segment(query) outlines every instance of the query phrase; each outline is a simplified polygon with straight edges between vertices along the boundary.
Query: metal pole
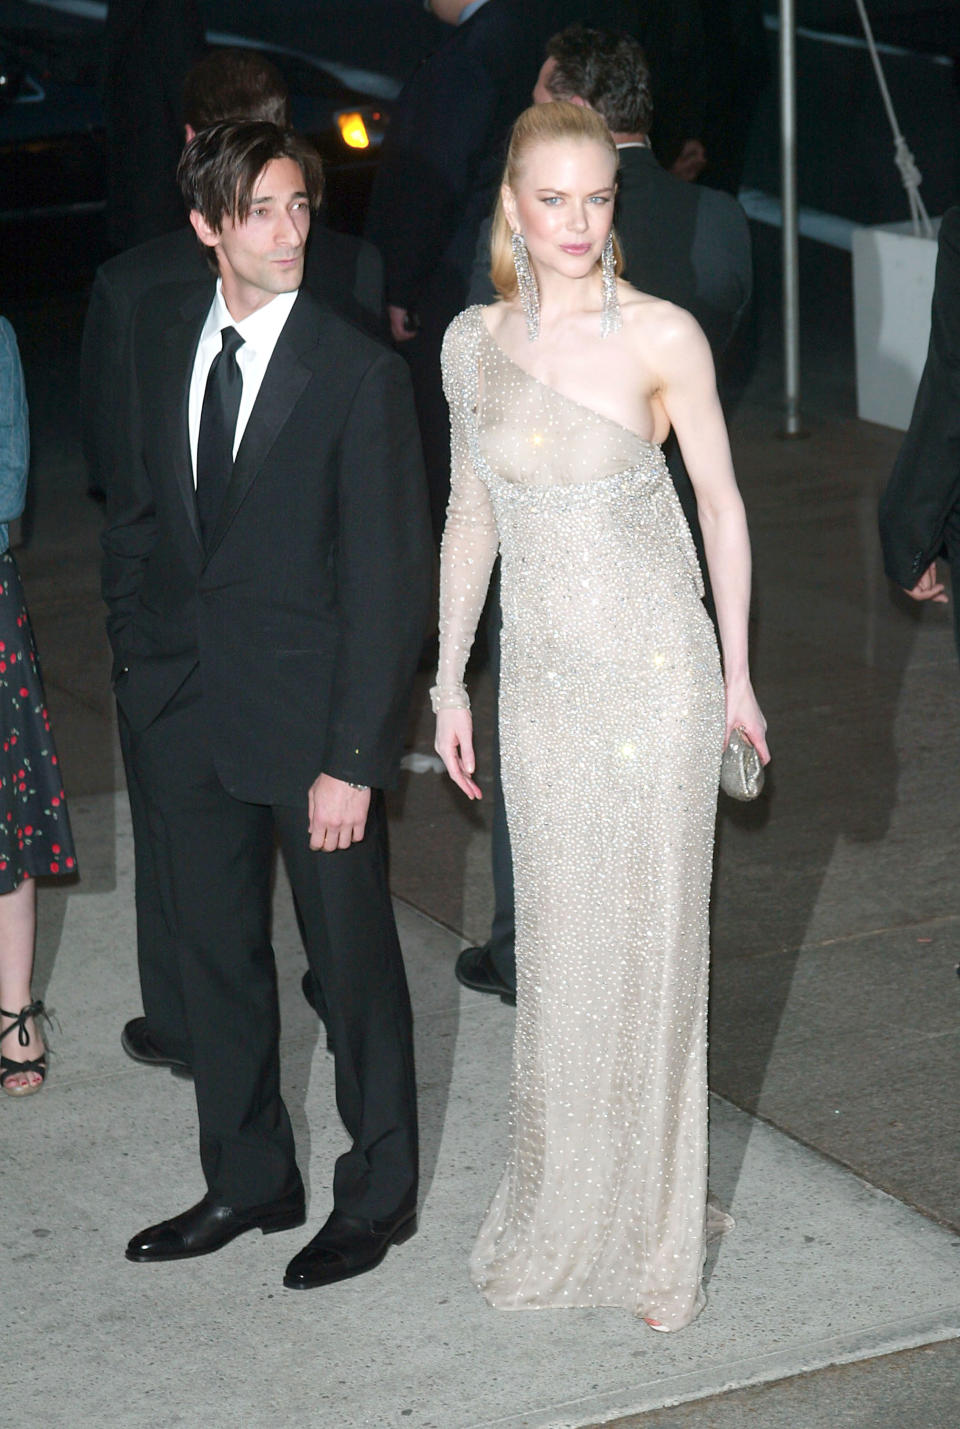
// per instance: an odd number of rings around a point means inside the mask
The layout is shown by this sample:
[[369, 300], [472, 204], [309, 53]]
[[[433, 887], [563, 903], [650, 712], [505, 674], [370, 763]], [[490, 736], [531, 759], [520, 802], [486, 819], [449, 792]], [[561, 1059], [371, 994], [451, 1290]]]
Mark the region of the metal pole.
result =
[[795, 62], [795, 0], [780, 0], [779, 49], [781, 156], [784, 374], [784, 437], [801, 436], [800, 405], [798, 230], [796, 180], [796, 85]]

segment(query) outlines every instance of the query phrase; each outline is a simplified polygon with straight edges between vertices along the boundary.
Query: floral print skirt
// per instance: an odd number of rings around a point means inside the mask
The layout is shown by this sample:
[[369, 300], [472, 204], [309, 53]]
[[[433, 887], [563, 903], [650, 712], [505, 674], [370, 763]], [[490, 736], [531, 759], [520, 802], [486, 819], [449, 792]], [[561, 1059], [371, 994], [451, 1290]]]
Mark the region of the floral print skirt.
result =
[[75, 851], [35, 644], [16, 563], [9, 551], [0, 554], [0, 894], [13, 891], [27, 876], [66, 876], [77, 872]]

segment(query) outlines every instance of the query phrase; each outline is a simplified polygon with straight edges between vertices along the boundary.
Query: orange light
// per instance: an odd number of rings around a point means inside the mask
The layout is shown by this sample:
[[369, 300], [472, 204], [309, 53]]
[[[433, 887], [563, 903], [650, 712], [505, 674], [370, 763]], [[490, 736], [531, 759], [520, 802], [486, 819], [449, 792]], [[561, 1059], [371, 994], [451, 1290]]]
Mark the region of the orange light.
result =
[[358, 112], [348, 112], [337, 115], [337, 123], [344, 141], [350, 148], [361, 149], [369, 147], [370, 139], [362, 115]]

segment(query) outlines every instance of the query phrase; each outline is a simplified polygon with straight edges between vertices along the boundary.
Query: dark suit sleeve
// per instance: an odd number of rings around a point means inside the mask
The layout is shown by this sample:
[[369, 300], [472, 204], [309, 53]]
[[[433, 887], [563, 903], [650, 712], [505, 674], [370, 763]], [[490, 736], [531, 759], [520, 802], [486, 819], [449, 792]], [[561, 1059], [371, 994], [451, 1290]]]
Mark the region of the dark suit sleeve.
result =
[[669, 169], [688, 139], [703, 139], [703, 99], [707, 78], [707, 52], [701, 0], [646, 0], [641, 6], [637, 36], [649, 59], [653, 101], [652, 145], [659, 160]]
[[886, 573], [897, 585], [909, 590], [936, 557], [944, 552], [947, 523], [960, 498], [960, 207], [951, 209], [942, 219], [932, 310], [930, 345], [909, 428], [880, 503], [880, 533]]
[[750, 304], [753, 287], [753, 266], [752, 241], [747, 217], [739, 203], [728, 195], [704, 188], [701, 195], [692, 247], [692, 255], [697, 287], [697, 313], [717, 361], [728, 348]]
[[467, 299], [468, 305], [480, 304], [486, 305], [496, 300], [497, 294], [490, 277], [491, 260], [490, 253], [490, 239], [492, 224], [491, 218], [485, 218], [479, 229], [470, 279]]
[[736, 304], [724, 347], [729, 346], [748, 310], [753, 297], [753, 259], [752, 240], [748, 221], [745, 213], [738, 202], [734, 199], [735, 213], [731, 213], [731, 247], [734, 255], [735, 289]]
[[319, 221], [310, 234], [304, 276], [304, 285], [310, 293], [377, 339], [383, 341], [389, 337], [385, 303], [383, 260], [377, 248], [366, 240], [331, 229]]
[[106, 524], [101, 535], [102, 550], [101, 589], [108, 608], [107, 631], [115, 657], [114, 679], [129, 653], [128, 631], [137, 605], [144, 567], [156, 541], [156, 516], [153, 497], [142, 456], [141, 400], [135, 369], [135, 340], [129, 335], [125, 349], [124, 373], [114, 392], [111, 410], [112, 439], [107, 443], [103, 431], [97, 435], [98, 451], [105, 451], [105, 465], [99, 468], [106, 497]]
[[370, 242], [356, 239], [358, 246], [354, 286], [354, 298], [369, 320], [366, 325], [372, 335], [383, 338], [389, 337], [389, 326], [386, 315], [384, 263], [380, 251]]
[[471, 187], [475, 168], [489, 150], [498, 102], [497, 92], [484, 66], [471, 64], [468, 47], [446, 44], [415, 76], [400, 101], [400, 112], [386, 139], [372, 195], [366, 234], [385, 254], [387, 302], [415, 310], [419, 294], [443, 256]]
[[385, 351], [372, 362], [357, 390], [343, 434], [339, 456], [336, 576], [339, 636], [323, 772], [347, 781], [383, 787], [394, 779], [403, 743], [413, 678], [426, 625], [432, 581], [433, 552], [420, 445], [409, 379], [403, 360]]
[[104, 31], [104, 71], [103, 104], [106, 141], [108, 235], [114, 248], [123, 249], [181, 226], [185, 214], [175, 175], [183, 143], [182, 88], [187, 71], [206, 53], [204, 26], [197, 0], [112, 0], [106, 8]]
[[83, 329], [80, 372], [81, 406], [81, 439], [90, 485], [103, 491], [111, 464], [110, 447], [116, 423], [116, 395], [123, 378], [123, 355], [129, 329], [130, 311], [122, 293], [101, 268], [96, 275]]

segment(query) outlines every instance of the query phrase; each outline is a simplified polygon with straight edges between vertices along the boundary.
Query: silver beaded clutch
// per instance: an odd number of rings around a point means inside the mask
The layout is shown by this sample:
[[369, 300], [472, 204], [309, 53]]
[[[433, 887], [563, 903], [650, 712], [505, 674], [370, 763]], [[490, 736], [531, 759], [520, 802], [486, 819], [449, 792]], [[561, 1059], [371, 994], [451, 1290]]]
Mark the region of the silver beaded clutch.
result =
[[729, 796], [740, 801], [751, 801], [759, 795], [764, 785], [764, 769], [757, 751], [743, 729], [737, 727], [732, 733], [722, 756], [720, 775], [720, 787]]

